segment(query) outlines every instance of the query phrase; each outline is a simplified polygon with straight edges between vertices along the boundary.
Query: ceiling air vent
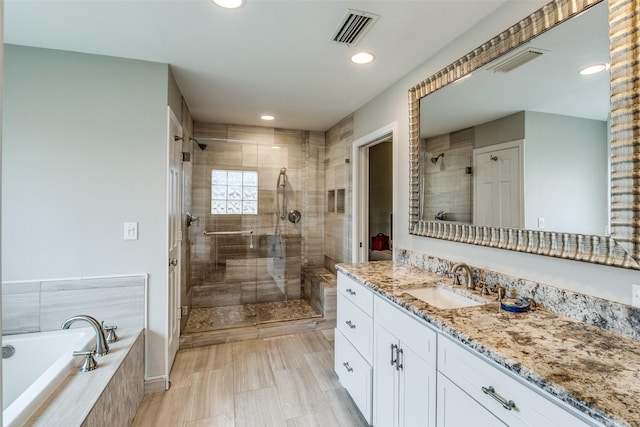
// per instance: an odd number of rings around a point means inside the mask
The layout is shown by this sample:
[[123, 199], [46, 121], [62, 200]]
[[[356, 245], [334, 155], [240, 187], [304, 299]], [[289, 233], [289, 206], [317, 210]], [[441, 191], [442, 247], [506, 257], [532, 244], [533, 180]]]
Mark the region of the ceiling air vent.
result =
[[499, 72], [506, 73], [537, 58], [542, 55], [545, 51], [538, 49], [529, 48], [514, 55], [498, 63], [488, 69], [494, 72]]
[[333, 41], [351, 46], [357, 45], [367, 32], [379, 17], [379, 15], [351, 9], [349, 9], [338, 26], [335, 34], [332, 39]]

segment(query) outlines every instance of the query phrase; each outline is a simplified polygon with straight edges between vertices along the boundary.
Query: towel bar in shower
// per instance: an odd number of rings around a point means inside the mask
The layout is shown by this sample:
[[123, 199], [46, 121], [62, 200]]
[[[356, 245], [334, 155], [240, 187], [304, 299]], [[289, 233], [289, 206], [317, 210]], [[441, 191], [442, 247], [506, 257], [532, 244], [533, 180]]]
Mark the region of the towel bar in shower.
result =
[[240, 230], [236, 231], [219, 231], [213, 232], [209, 231], [205, 231], [201, 234], [205, 235], [249, 235], [250, 237], [250, 244], [249, 246], [251, 249], [254, 248], [253, 241], [253, 237], [254, 231], [252, 230]]

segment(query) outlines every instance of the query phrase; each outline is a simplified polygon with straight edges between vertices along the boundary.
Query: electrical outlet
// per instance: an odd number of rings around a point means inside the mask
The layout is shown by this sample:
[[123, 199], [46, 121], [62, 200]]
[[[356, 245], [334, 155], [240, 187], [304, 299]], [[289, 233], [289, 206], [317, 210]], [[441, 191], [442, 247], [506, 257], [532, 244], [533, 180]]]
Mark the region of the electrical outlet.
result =
[[636, 307], [640, 307], [640, 284], [632, 284], [632, 306]]
[[540, 229], [544, 229], [545, 227], [545, 218], [541, 217], [539, 217], [538, 220], [538, 228]]

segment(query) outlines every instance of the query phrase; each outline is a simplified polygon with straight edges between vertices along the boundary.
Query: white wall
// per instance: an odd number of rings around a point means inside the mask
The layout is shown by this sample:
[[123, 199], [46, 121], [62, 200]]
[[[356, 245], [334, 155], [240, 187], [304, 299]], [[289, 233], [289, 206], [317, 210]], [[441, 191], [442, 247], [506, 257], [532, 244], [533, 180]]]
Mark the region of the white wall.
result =
[[[532, 255], [415, 236], [408, 234], [409, 202], [408, 197], [409, 173], [399, 173], [395, 184], [394, 201], [394, 246], [418, 251], [455, 261], [464, 261], [471, 265], [490, 269], [516, 276], [530, 279], [626, 303], [631, 302], [631, 284], [640, 282], [639, 273], [635, 271]], [[397, 170], [406, 171], [409, 165], [408, 104], [408, 89], [515, 23], [545, 4], [546, 0], [509, 2], [425, 63], [393, 85], [354, 113], [354, 140], [359, 138], [394, 121], [398, 122], [398, 156], [394, 160]]]
[[[2, 281], [32, 280], [144, 273], [149, 273], [149, 314], [147, 374], [151, 376], [162, 375], [164, 370], [166, 325], [166, 128], [168, 65], [100, 56], [15, 46], [5, 46], [5, 75], [2, 182]], [[139, 222], [139, 241], [123, 241], [123, 226], [125, 222]]]
[[585, 234], [606, 235], [608, 230], [607, 199], [608, 173], [607, 122], [566, 116], [533, 112], [526, 112], [525, 157], [525, 229], [538, 229], [538, 218], [545, 218], [545, 230]]

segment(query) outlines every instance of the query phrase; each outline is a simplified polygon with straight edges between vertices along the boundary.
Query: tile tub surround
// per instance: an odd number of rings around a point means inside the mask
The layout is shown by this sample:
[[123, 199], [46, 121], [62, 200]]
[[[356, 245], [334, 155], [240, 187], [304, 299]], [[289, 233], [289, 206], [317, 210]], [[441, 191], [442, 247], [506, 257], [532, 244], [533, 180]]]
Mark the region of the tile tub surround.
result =
[[141, 328], [118, 329], [120, 340], [110, 345], [111, 353], [96, 359], [98, 366], [96, 370], [84, 373], [74, 370], [65, 381], [48, 399], [45, 403], [27, 422], [24, 426], [93, 426], [104, 425], [107, 419], [109, 425], [130, 425], [142, 400], [144, 392], [143, 366], [144, 348], [144, 335]]
[[[640, 340], [640, 308], [571, 291], [540, 283], [470, 266], [476, 283], [485, 283], [492, 289], [498, 286], [506, 287], [507, 295], [517, 296], [531, 299], [553, 313], [558, 314]], [[406, 249], [397, 249], [397, 260], [414, 266], [424, 270], [448, 277], [452, 277], [450, 273], [453, 262]]]
[[[597, 421], [609, 426], [640, 426], [640, 366], [640, 341], [548, 311], [540, 306], [527, 313], [499, 312], [497, 300], [487, 305], [451, 310], [441, 310], [403, 293], [407, 289], [422, 287], [435, 282], [450, 284], [449, 279], [397, 261], [380, 261], [360, 264], [338, 264], [337, 268], [382, 296], [421, 318], [442, 332], [482, 354], [532, 384], [546, 391]], [[466, 292], [457, 287], [457, 292]]]
[[146, 276], [142, 275], [127, 276], [34, 281], [30, 282], [2, 282], [2, 334], [29, 333], [59, 329], [64, 321], [74, 315], [87, 314], [109, 325], [115, 325], [120, 328], [137, 327], [144, 328], [145, 322]]

